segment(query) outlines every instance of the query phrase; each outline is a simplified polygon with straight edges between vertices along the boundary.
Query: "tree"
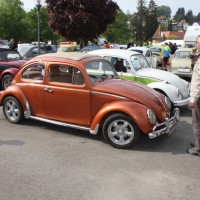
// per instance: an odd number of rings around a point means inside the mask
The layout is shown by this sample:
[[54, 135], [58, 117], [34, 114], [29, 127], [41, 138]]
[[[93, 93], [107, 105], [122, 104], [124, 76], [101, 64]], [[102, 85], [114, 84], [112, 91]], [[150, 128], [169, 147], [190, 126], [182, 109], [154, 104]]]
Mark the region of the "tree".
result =
[[162, 6], [157, 6], [157, 15], [160, 16], [164, 16], [168, 18], [166, 19], [170, 19], [171, 17], [171, 8], [168, 6], [160, 5]]
[[21, 39], [24, 35], [25, 25], [23, 20], [26, 14], [22, 7], [23, 5], [23, 3], [19, 0], [8, 0], [10, 1], [4, 0], [0, 0], [0, 37], [2, 37], [6, 39], [14, 38], [17, 41]]
[[117, 13], [115, 22], [113, 24], [109, 25], [106, 31], [106, 32], [103, 33], [103, 36], [110, 42], [112, 42], [116, 41], [121, 44], [128, 43], [128, 42], [131, 37], [131, 26], [129, 21], [129, 17], [120, 10]]
[[76, 40], [74, 41], [82, 40], [86, 41], [94, 39], [98, 37], [101, 33], [105, 32], [107, 26], [115, 21], [116, 13], [117, 9], [119, 9], [118, 4], [110, 0], [89, 0], [91, 1], [85, 0], [46, 0], [47, 6], [47, 10], [49, 17], [49, 25], [52, 30], [56, 32], [67, 40]]
[[144, 34], [145, 29], [146, 28], [144, 28], [146, 24], [144, 23], [147, 21], [145, 21], [147, 13], [146, 1], [144, 0], [138, 0], [138, 3], [137, 12], [133, 14], [133, 23], [132, 21], [134, 28], [135, 26], [135, 36], [138, 44], [141, 46], [145, 39], [145, 32]]
[[195, 19], [195, 21], [199, 23], [200, 25], [200, 12], [199, 12]]
[[[25, 39], [25, 41], [29, 41], [29, 42], [33, 41], [37, 41], [37, 34], [38, 22], [37, 9], [36, 7], [32, 9], [26, 14], [26, 16], [24, 20], [26, 25], [26, 30], [27, 35]], [[49, 40], [53, 41], [58, 39], [59, 37], [54, 33], [52, 31], [48, 25], [48, 17], [47, 12], [45, 7], [41, 7], [40, 12], [40, 35], [41, 41], [43, 41], [48, 42]]]
[[180, 21], [185, 19], [185, 9], [183, 8], [179, 8], [174, 16], [174, 20], [175, 18], [176, 22], [180, 22]]
[[186, 13], [185, 18], [186, 20], [191, 26], [195, 20], [194, 21], [194, 16], [192, 10], [190, 10]]
[[150, 40], [157, 29], [159, 24], [157, 20], [157, 7], [154, 0], [150, 0], [148, 8], [148, 10], [145, 21], [146, 26], [145, 27], [145, 41], [146, 41]]

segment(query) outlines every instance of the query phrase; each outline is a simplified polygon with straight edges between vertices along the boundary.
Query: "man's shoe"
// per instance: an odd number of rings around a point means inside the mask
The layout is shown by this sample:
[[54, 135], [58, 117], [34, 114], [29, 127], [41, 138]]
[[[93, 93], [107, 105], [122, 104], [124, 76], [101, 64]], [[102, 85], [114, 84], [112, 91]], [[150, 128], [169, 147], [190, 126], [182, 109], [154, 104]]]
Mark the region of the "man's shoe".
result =
[[193, 155], [200, 156], [200, 152], [199, 152], [193, 148], [189, 149], [187, 149], [187, 153], [191, 155]]
[[192, 142], [190, 143], [191, 147], [195, 147], [195, 144]]

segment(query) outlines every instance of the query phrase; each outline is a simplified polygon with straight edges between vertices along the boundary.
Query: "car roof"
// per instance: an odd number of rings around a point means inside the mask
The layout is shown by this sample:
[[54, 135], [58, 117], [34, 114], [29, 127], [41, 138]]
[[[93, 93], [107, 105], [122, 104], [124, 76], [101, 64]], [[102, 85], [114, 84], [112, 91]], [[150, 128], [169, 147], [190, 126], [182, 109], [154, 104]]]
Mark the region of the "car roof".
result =
[[130, 50], [140, 50], [144, 51], [145, 50], [146, 51], [150, 49], [146, 47], [141, 47], [137, 46], [135, 47], [131, 47], [127, 49]]
[[81, 60], [86, 58], [95, 57], [99, 57], [95, 55], [86, 54], [88, 53], [76, 52], [58, 52], [56, 53], [52, 53], [44, 54], [37, 56], [31, 60], [35, 59], [33, 60], [38, 59], [36, 60], [40, 59], [44, 59], [48, 58], [48, 59], [52, 57], [53, 58], [62, 58], [67, 59], [78, 60], [76, 61]]
[[135, 51], [131, 51], [120, 49], [98, 49], [100, 50], [96, 50], [89, 52], [88, 53], [88, 54], [103, 55], [107, 55], [114, 56], [123, 57], [127, 59], [131, 59], [129, 58], [133, 55], [141, 55], [141, 54]]

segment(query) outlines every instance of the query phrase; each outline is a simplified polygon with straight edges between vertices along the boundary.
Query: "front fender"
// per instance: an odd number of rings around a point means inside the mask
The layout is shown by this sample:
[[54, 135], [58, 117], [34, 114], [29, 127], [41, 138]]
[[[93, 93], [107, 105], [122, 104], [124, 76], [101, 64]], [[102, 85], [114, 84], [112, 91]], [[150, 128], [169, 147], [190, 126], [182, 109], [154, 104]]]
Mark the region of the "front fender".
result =
[[166, 94], [172, 102], [174, 102], [180, 100], [182, 100], [178, 98], [178, 89], [177, 87], [170, 84], [168, 84], [161, 82], [156, 82], [148, 84], [148, 86], [156, 90], [158, 90]]
[[0, 99], [0, 105], [1, 107], [4, 100], [7, 96], [12, 96], [16, 98], [17, 98], [20, 103], [22, 107], [24, 112], [27, 111], [27, 102], [28, 102], [24, 94], [21, 89], [17, 86], [16, 85], [12, 85], [10, 86], [5, 90], [1, 92]]
[[112, 102], [107, 104], [99, 110], [92, 121], [90, 129], [93, 130], [95, 130], [95, 128], [97, 125], [102, 123], [106, 117], [108, 117], [110, 114], [118, 112], [123, 113], [131, 117], [136, 124], [143, 133], [148, 133], [152, 130], [152, 126], [148, 119], [147, 114], [147, 107], [139, 103], [131, 101], [124, 100], [122, 101], [118, 101]]

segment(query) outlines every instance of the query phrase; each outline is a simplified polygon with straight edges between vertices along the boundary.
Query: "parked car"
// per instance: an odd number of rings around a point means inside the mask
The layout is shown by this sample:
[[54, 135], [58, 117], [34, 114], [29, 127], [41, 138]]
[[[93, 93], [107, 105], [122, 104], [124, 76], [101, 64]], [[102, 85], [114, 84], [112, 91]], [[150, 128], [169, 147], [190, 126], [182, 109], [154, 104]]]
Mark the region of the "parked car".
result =
[[24, 118], [38, 120], [64, 126], [88, 131], [92, 134], [96, 134], [102, 130], [103, 135], [106, 141], [114, 147], [121, 148], [126, 148], [134, 144], [138, 141], [140, 134], [147, 134], [150, 138], [154, 138], [164, 134], [170, 134], [174, 129], [179, 120], [179, 109], [172, 109], [170, 99], [152, 89], [140, 84], [120, 79], [111, 64], [106, 60], [100, 57], [94, 56], [87, 53], [73, 52], [75, 53], [61, 53], [49, 54], [38, 56], [27, 62], [15, 77], [10, 87], [0, 93], [0, 104], [3, 108], [3, 112], [7, 120], [12, 123], [20, 123]]
[[171, 61], [171, 68], [173, 73], [181, 77], [191, 77], [192, 75], [191, 63], [191, 59], [190, 59], [189, 55], [191, 51], [191, 48], [179, 48], [181, 49], [177, 49], [174, 55], [172, 56]]
[[[29, 60], [30, 59], [38, 55], [39, 51], [37, 50], [39, 50], [37, 45], [29, 44], [23, 45], [23, 44], [19, 46], [18, 49], [19, 52], [23, 59]], [[42, 45], [40, 47], [40, 54], [44, 54], [48, 53], [46, 49], [46, 46]]]
[[126, 50], [133, 51], [135, 51], [144, 55], [146, 58], [148, 62], [152, 68], [158, 68], [158, 57], [152, 53], [151, 49], [146, 47], [139, 47], [135, 46], [137, 47], [132, 47]]
[[8, 87], [11, 83], [13, 79], [13, 78], [19, 70], [19, 69], [26, 61], [22, 59], [22, 58], [18, 52], [19, 51], [9, 49], [1, 48], [0, 49], [0, 86], [3, 90]]
[[151, 46], [150, 49], [152, 51], [153, 55], [157, 56], [158, 66], [160, 69], [162, 66], [162, 62], [164, 54], [164, 46]]
[[70, 52], [79, 51], [80, 50], [80, 46], [76, 43], [78, 42], [66, 41], [68, 42], [60, 42], [58, 45], [57, 52]]
[[94, 45], [88, 45], [84, 47], [79, 51], [82, 52], [88, 52], [99, 49], [105, 49], [105, 47], [104, 46]]
[[189, 83], [175, 75], [169, 72], [151, 68], [145, 57], [141, 54], [134, 51], [121, 50], [115, 49], [107, 49], [103, 50], [96, 50], [88, 53], [98, 55], [99, 55], [106, 59], [110, 61], [120, 76], [120, 77], [124, 79], [142, 83], [152, 88], [161, 93], [165, 94], [171, 101], [175, 107], [187, 106], [190, 99], [189, 92]]

